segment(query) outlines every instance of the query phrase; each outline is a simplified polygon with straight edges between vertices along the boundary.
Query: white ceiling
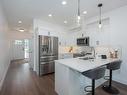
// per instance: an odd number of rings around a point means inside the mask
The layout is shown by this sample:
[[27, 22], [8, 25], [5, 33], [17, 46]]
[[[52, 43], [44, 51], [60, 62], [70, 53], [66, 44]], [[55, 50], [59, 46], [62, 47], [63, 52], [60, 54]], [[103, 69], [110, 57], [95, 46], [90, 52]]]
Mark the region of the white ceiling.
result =
[[[77, 0], [65, 0], [67, 1], [67, 5], [64, 6], [61, 4], [62, 0], [0, 0], [2, 2], [8, 22], [11, 29], [15, 29], [19, 27], [22, 27], [26, 29], [29, 29], [32, 24], [33, 18], [39, 18], [49, 22], [56, 23], [62, 25], [68, 26], [72, 25], [74, 21], [74, 17], [76, 16], [77, 12]], [[81, 0], [81, 12], [85, 11], [84, 10], [88, 11], [88, 13], [89, 14], [85, 15], [87, 20], [88, 17], [90, 17], [98, 15], [98, 11], [97, 4], [101, 2], [104, 5], [102, 10], [105, 12], [110, 11], [116, 8], [127, 5], [127, 0]], [[62, 22], [65, 20], [69, 21], [68, 22], [68, 24], [66, 25]], [[48, 14], [51, 14], [49, 13], [53, 14], [53, 17], [51, 18], [48, 17]], [[18, 25], [18, 21], [21, 20], [23, 23], [20, 25]]]

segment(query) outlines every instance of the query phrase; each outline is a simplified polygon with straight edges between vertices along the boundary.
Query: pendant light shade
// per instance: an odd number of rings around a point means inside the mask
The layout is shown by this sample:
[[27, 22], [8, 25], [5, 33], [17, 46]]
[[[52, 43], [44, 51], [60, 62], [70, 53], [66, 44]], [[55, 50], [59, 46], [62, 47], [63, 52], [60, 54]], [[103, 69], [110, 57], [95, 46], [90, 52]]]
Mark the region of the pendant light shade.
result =
[[99, 28], [102, 28], [102, 17], [101, 19], [102, 12], [101, 14], [102, 10], [101, 9], [103, 5], [101, 2], [100, 4], [98, 4], [99, 9], [100, 13], [99, 22]]
[[102, 24], [103, 23], [99, 22], [99, 28], [102, 28]]

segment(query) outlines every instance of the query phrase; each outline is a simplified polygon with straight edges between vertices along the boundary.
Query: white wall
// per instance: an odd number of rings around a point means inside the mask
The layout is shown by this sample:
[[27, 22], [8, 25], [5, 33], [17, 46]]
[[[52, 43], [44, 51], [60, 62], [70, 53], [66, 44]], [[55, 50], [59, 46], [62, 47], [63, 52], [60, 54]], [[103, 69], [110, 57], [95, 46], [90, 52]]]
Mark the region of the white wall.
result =
[[117, 74], [117, 75], [113, 77], [118, 81], [124, 83], [126, 83], [127, 85], [127, 72], [126, 74], [127, 70], [127, 41], [126, 43], [127, 39], [127, 6], [123, 7], [122, 7], [118, 9], [111, 12], [110, 15], [110, 19], [111, 35], [111, 44], [114, 46], [118, 46], [122, 48], [122, 59], [123, 61], [121, 69], [119, 72], [121, 74]]
[[8, 35], [10, 40], [14, 40], [23, 39], [31, 39], [33, 35], [33, 33], [25, 32], [12, 31], [9, 31]]
[[3, 83], [4, 79], [8, 69], [10, 61], [9, 50], [10, 45], [9, 47], [9, 45], [7, 33], [8, 31], [8, 27], [5, 16], [2, 9], [1, 4], [0, 7], [0, 55], [1, 53], [0, 60], [0, 90]]
[[125, 84], [127, 84], [127, 74], [126, 76], [127, 68], [127, 48], [126, 50], [127, 46], [126, 42], [127, 38], [126, 36], [127, 34], [127, 6], [126, 6], [113, 10], [107, 13], [103, 14], [103, 17], [101, 17], [105, 20], [103, 22], [103, 26], [102, 30], [99, 30], [97, 24], [98, 18], [97, 16], [89, 19], [85, 20], [85, 24], [82, 26], [85, 27], [83, 30], [76, 32], [70, 31], [70, 33], [69, 34], [73, 36], [70, 38], [71, 42], [69, 42], [73, 45], [77, 44], [76, 43], [76, 38], [81, 36], [82, 32], [84, 35], [85, 36], [89, 36], [90, 38], [90, 45], [95, 46], [96, 46], [96, 41], [99, 41], [100, 46], [110, 46], [114, 48], [122, 48], [122, 58], [123, 62], [120, 70], [115, 72], [114, 79], [115, 80]]

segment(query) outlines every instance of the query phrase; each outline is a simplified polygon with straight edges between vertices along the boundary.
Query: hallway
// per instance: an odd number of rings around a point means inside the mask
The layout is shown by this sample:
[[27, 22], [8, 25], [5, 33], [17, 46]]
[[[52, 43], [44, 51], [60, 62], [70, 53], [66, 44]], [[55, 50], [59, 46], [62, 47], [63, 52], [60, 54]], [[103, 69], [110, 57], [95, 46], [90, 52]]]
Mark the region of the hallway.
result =
[[28, 63], [24, 63], [23, 60], [19, 60], [17, 61], [13, 61], [12, 64], [11, 64], [9, 69], [5, 80], [4, 83], [2, 90], [0, 94], [1, 95], [57, 95], [54, 90], [54, 77], [55, 76], [51, 75], [40, 77], [38, 77], [33, 71], [29, 69], [29, 65]]

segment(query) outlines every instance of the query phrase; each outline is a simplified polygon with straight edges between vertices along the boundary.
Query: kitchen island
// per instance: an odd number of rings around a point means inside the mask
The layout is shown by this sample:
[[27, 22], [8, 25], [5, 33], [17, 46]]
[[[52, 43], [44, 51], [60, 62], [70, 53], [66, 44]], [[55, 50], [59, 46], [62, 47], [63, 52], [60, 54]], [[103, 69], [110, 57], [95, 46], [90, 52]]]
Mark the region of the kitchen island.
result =
[[[71, 59], [66, 59], [56, 60], [55, 63], [55, 90], [58, 94], [59, 95], [84, 95], [87, 93], [85, 92], [84, 91], [84, 87], [90, 85], [91, 85], [91, 80], [81, 74], [82, 72], [87, 71], [91, 69], [92, 69], [108, 64], [111, 62], [118, 60], [119, 59], [93, 59], [85, 60], [78, 58], [69, 58]], [[100, 79], [96, 81], [96, 87], [97, 87], [105, 82], [105, 80], [104, 79]], [[106, 73], [107, 74], [108, 74], [107, 70]]]

